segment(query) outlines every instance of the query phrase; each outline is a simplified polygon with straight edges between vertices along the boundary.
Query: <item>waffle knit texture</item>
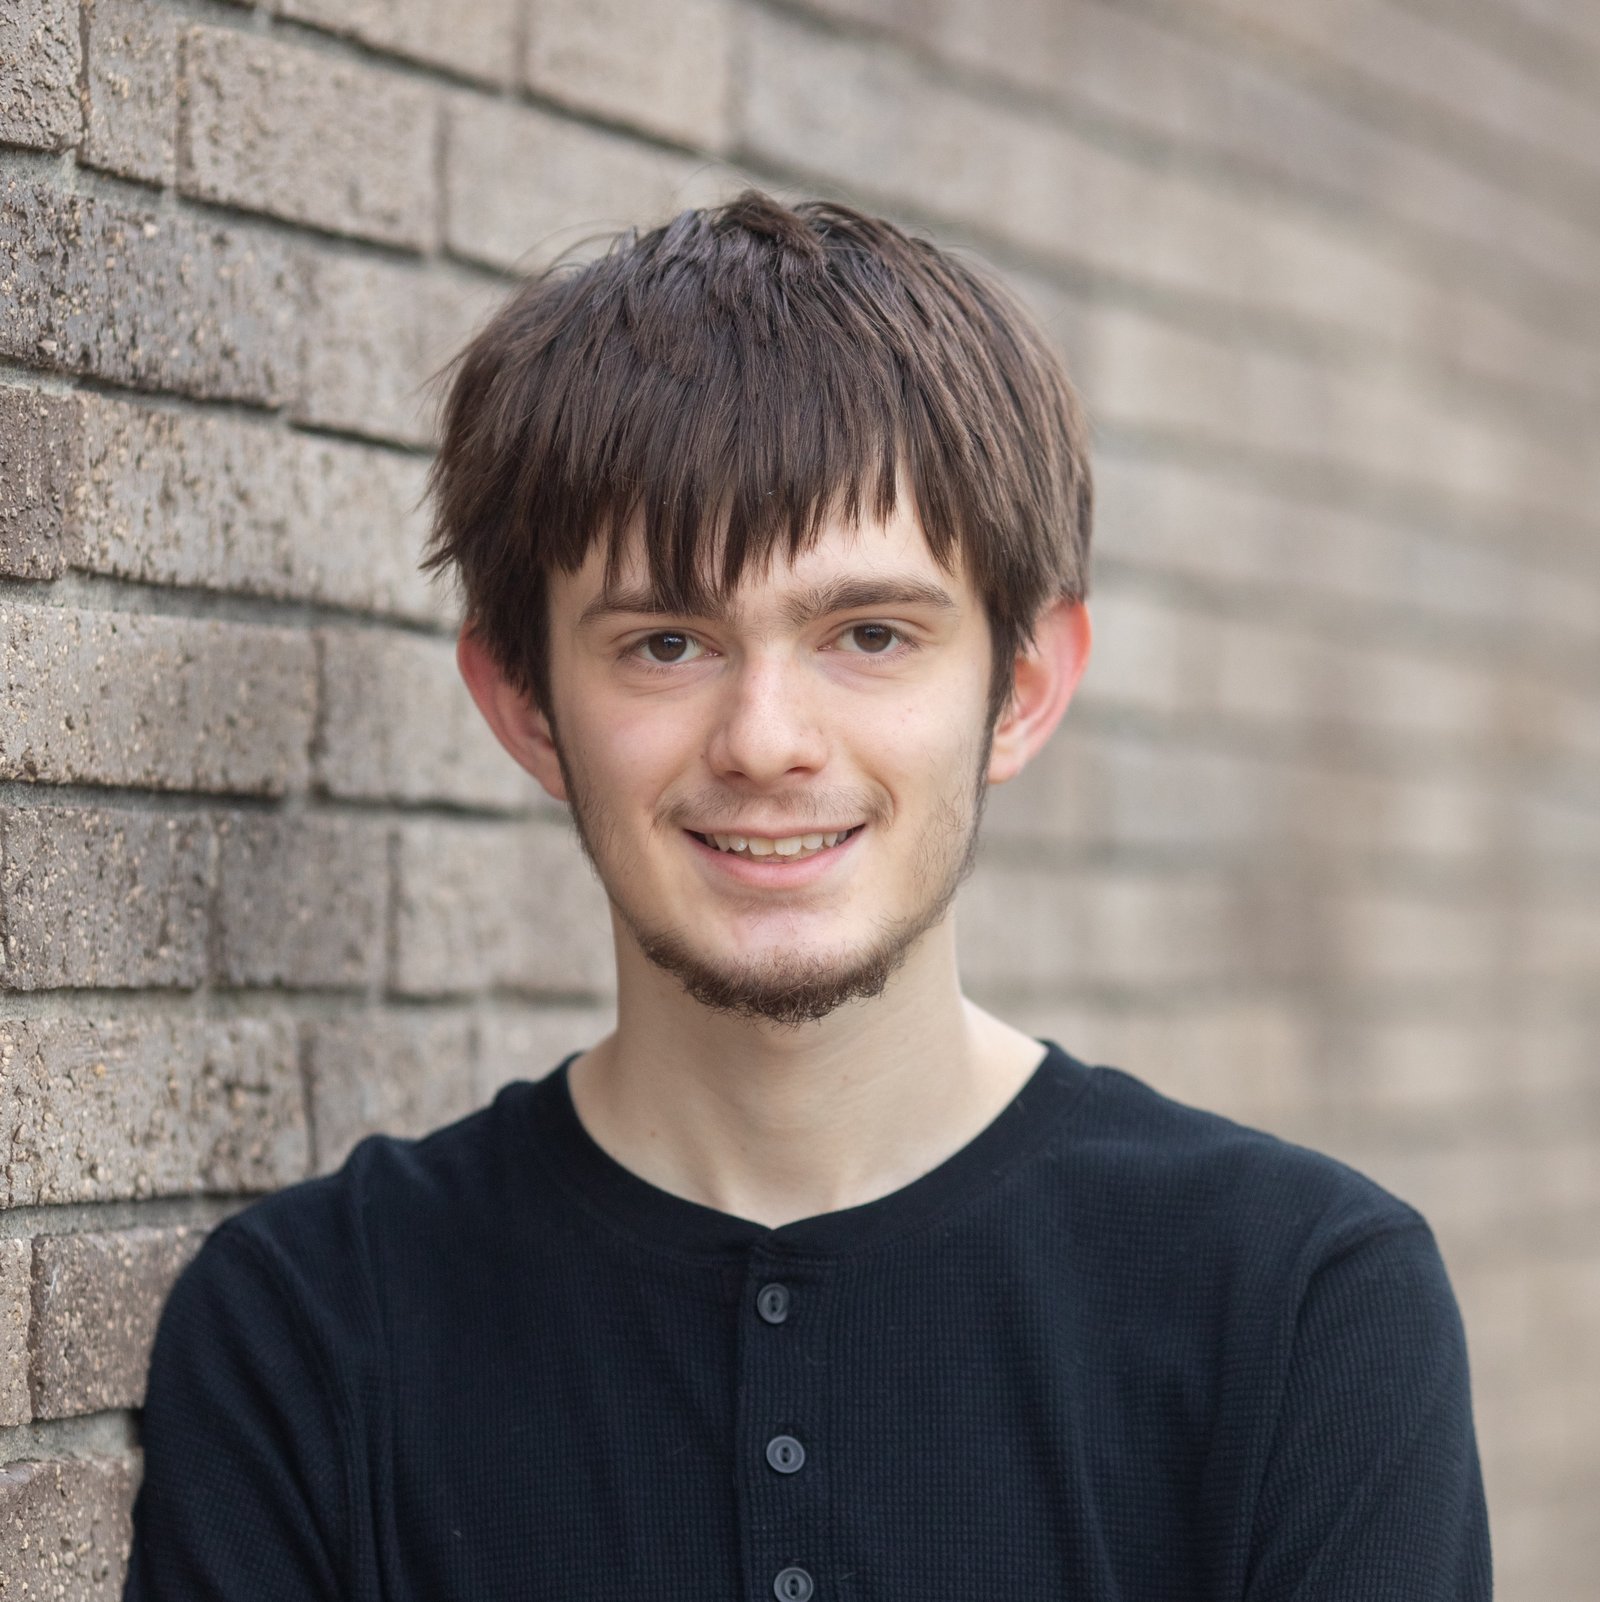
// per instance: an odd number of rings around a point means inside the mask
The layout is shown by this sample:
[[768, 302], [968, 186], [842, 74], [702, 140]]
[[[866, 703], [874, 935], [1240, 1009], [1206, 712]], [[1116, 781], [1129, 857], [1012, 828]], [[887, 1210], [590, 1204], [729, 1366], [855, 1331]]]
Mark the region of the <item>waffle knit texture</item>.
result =
[[366, 1138], [338, 1170], [255, 1202], [214, 1229], [171, 1293], [157, 1331], [142, 1422], [145, 1463], [124, 1602], [766, 1602], [774, 1596], [829, 1602], [1476, 1602], [1491, 1596], [1489, 1539], [1461, 1317], [1433, 1235], [1419, 1212], [1337, 1160], [1165, 1097], [1125, 1071], [1086, 1065], [1049, 1041], [1046, 1056], [1013, 1101], [960, 1150], [902, 1189], [862, 1205], [770, 1228], [666, 1193], [609, 1157], [577, 1119], [563, 1063], [543, 1079], [508, 1083], [488, 1106], [422, 1139]]

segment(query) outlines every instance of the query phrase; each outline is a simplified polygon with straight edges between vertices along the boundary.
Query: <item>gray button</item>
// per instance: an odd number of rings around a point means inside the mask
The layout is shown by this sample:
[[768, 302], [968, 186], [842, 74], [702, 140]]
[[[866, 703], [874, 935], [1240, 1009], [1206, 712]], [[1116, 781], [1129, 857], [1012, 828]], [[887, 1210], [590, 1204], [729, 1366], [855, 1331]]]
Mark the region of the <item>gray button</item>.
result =
[[756, 1304], [761, 1317], [768, 1322], [774, 1324], [783, 1322], [788, 1314], [791, 1294], [785, 1285], [775, 1282], [764, 1285], [758, 1293]]
[[773, 1584], [774, 1595], [782, 1602], [808, 1602], [814, 1591], [814, 1584], [808, 1572], [800, 1567], [791, 1565], [783, 1569], [775, 1576]]
[[788, 1435], [779, 1435], [772, 1438], [767, 1444], [765, 1451], [767, 1462], [776, 1470], [783, 1473], [793, 1473], [803, 1466], [806, 1456], [804, 1448], [798, 1440]]

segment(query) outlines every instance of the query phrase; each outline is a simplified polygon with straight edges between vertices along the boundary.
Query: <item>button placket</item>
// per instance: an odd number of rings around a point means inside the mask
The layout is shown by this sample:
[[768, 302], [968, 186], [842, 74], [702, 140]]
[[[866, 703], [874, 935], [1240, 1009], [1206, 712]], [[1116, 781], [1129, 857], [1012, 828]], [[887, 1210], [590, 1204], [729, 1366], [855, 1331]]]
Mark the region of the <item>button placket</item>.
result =
[[827, 1292], [816, 1266], [786, 1264], [779, 1254], [752, 1248], [741, 1312], [738, 1442], [743, 1486], [741, 1501], [750, 1598], [772, 1595], [784, 1602], [803, 1602], [828, 1595], [826, 1569], [829, 1556], [825, 1462], [827, 1444], [816, 1439], [816, 1422], [826, 1414], [821, 1390], [828, 1373], [817, 1364], [818, 1315]]
[[782, 1602], [806, 1602], [814, 1594], [814, 1583], [808, 1571], [796, 1565], [790, 1565], [781, 1570], [774, 1578], [773, 1593]]

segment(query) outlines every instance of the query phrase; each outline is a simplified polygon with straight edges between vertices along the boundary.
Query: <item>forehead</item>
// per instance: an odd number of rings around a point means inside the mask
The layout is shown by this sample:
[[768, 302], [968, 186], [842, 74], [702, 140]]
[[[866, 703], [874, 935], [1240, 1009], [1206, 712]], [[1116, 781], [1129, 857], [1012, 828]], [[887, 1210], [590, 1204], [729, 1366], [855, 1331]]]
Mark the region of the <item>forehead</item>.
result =
[[[816, 540], [791, 558], [785, 550], [775, 549], [765, 561], [754, 555], [745, 563], [734, 590], [722, 596], [714, 579], [706, 587], [717, 600], [717, 610], [738, 617], [757, 617], [781, 608], [798, 596], [844, 580], [899, 582], [903, 589], [924, 589], [929, 603], [965, 610], [972, 594], [957, 551], [957, 570], [951, 573], [934, 557], [911, 499], [903, 494], [893, 511], [884, 519], [865, 512], [858, 523], [833, 514], [824, 519]], [[636, 518], [625, 535], [615, 579], [607, 586], [605, 545], [596, 540], [576, 574], [552, 574], [553, 597], [558, 608], [573, 608], [578, 615], [595, 615], [617, 604], [651, 600], [651, 583], [641, 520]], [[720, 551], [708, 540], [701, 571], [713, 575]], [[656, 600], [644, 607], [627, 606], [627, 610], [674, 610]]]

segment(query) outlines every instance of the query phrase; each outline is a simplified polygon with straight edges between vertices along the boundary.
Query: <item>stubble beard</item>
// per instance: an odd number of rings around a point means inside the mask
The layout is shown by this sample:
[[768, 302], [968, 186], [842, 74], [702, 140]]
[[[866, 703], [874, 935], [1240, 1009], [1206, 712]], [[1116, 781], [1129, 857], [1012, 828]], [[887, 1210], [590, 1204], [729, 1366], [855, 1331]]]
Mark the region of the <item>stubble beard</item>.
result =
[[936, 886], [920, 905], [900, 918], [880, 921], [873, 941], [864, 951], [824, 954], [773, 953], [737, 966], [710, 961], [694, 951], [679, 930], [646, 927], [617, 893], [602, 866], [597, 815], [581, 777], [556, 745], [574, 827], [582, 848], [617, 913], [647, 960], [674, 977], [694, 1001], [721, 1014], [793, 1028], [824, 1018], [846, 1003], [880, 996], [923, 937], [945, 919], [959, 888], [975, 867], [980, 826], [988, 792], [986, 777], [993, 730], [992, 723], [983, 740], [967, 809], [952, 797], [941, 798], [934, 824], [918, 843], [913, 882]]

